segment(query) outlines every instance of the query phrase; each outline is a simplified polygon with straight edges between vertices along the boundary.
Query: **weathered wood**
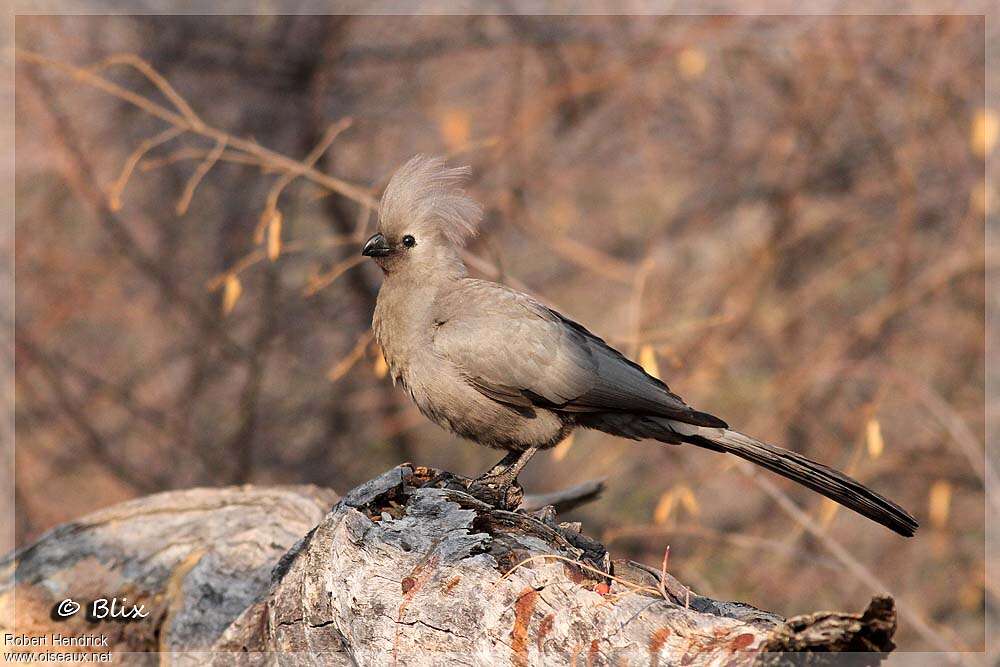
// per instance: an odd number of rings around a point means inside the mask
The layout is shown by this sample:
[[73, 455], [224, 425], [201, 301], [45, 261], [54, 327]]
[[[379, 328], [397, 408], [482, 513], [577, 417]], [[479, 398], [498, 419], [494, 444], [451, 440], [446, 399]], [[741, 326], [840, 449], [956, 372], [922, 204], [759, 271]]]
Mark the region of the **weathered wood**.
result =
[[[107, 593], [110, 577], [157, 601], [158, 618], [118, 637], [121, 650], [212, 650], [210, 654], [174, 654], [174, 662], [230, 664], [238, 653], [251, 663], [454, 665], [458, 664], [741, 664], [787, 662], [783, 651], [891, 651], [896, 619], [891, 598], [876, 598], [865, 614], [817, 613], [786, 620], [748, 605], [697, 596], [668, 574], [629, 561], [612, 561], [603, 546], [580, 532], [579, 525], [559, 523], [552, 508], [506, 513], [481, 502], [464, 491], [463, 479], [404, 464], [347, 493], [328, 513], [330, 493], [314, 489], [220, 489], [164, 494], [126, 504], [58, 529], [16, 555], [19, 631], [48, 624], [48, 607], [63, 594], [76, 593], [83, 562], [105, 574], [82, 585], [89, 592]], [[861, 657], [861, 664], [879, 662], [879, 653]]]
[[[39, 635], [55, 632], [66, 634], [99, 633], [107, 635], [118, 651], [183, 651], [208, 648], [235, 618], [268, 590], [274, 563], [325, 515], [338, 496], [330, 490], [304, 487], [196, 489], [158, 494], [114, 506], [52, 530], [34, 544], [4, 558], [0, 566], [5, 575], [0, 583], [0, 619], [14, 618], [14, 628], [0, 620], [0, 631]], [[149, 614], [143, 621], [128, 623], [89, 623], [83, 611], [65, 620], [54, 621], [51, 610], [66, 597], [82, 604], [111, 596], [143, 603]]]

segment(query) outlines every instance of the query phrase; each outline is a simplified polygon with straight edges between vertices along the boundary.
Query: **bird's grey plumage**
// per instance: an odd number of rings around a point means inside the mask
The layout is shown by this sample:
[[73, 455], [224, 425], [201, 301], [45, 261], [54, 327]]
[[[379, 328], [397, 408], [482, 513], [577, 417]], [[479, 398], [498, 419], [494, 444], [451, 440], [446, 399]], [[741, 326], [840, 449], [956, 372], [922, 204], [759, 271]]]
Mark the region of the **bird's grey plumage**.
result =
[[650, 438], [673, 444], [687, 443], [736, 455], [796, 481], [904, 535], [912, 535], [918, 524], [905, 510], [839, 472], [794, 453], [730, 430], [723, 420], [692, 408], [666, 386], [581, 326], [526, 295], [499, 284], [468, 277], [458, 247], [475, 232], [482, 210], [461, 188], [467, 169], [448, 169], [442, 159], [417, 157], [407, 162], [391, 180], [381, 201], [378, 232], [364, 247], [385, 272], [372, 324], [394, 381], [401, 382], [424, 415], [449, 430], [484, 445], [515, 452], [553, 447], [576, 427], [590, 428], [633, 439]]

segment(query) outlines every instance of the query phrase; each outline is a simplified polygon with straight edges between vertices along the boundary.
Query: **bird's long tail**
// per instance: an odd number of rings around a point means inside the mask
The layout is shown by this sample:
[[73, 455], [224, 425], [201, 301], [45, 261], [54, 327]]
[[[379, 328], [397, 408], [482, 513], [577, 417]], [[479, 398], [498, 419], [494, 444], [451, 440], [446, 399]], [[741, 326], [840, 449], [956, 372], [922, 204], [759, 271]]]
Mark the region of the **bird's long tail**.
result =
[[843, 473], [791, 451], [759, 441], [736, 431], [724, 429], [718, 437], [692, 436], [684, 438], [686, 442], [728, 452], [805, 486], [866, 517], [904, 536], [913, 536], [918, 526], [917, 521], [905, 510], [896, 504]]
[[670, 443], [686, 443], [735, 455], [796, 482], [904, 536], [913, 536], [919, 525], [913, 516], [896, 504], [841, 472], [791, 451], [762, 442], [739, 432], [727, 429], [698, 427], [658, 418], [645, 418], [625, 424], [617, 419], [605, 420], [591, 427], [632, 438], [651, 438]]

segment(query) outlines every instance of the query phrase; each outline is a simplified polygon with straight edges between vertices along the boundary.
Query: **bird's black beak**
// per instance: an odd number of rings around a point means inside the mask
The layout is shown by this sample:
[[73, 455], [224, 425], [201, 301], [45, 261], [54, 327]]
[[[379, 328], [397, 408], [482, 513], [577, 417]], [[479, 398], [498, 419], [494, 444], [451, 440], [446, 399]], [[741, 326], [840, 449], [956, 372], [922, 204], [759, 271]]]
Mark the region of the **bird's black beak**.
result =
[[390, 253], [391, 248], [385, 237], [382, 234], [378, 233], [368, 239], [364, 246], [361, 255], [371, 257], [383, 257]]

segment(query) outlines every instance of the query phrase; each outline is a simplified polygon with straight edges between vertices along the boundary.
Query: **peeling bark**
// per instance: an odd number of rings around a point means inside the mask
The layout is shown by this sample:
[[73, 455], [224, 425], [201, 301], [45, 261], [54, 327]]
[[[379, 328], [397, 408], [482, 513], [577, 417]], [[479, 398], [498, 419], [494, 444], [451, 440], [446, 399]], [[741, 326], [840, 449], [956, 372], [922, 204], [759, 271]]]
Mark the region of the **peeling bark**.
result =
[[[157, 616], [130, 625], [116, 639], [118, 649], [175, 651], [174, 663], [230, 664], [238, 653], [251, 663], [459, 665], [625, 664], [640, 665], [783, 664], [791, 661], [788, 651], [810, 651], [811, 663], [835, 651], [870, 651], [856, 656], [858, 664], [876, 664], [889, 649], [896, 622], [892, 598], [877, 597], [863, 614], [815, 613], [786, 620], [743, 603], [719, 601], [694, 594], [671, 576], [635, 563], [612, 560], [602, 545], [583, 534], [578, 524], [559, 523], [552, 508], [507, 513], [466, 494], [464, 481], [435, 470], [404, 465], [393, 469], [350, 492], [327, 513], [332, 493], [316, 489], [220, 489], [163, 494], [128, 503], [57, 529], [7, 561], [16, 567], [18, 629], [52, 627], [48, 607], [62, 596], [107, 594], [107, 585], [131, 586], [140, 598], [156, 601]], [[13, 589], [0, 589], [5, 605]], [[84, 568], [102, 575], [81, 578]]]

